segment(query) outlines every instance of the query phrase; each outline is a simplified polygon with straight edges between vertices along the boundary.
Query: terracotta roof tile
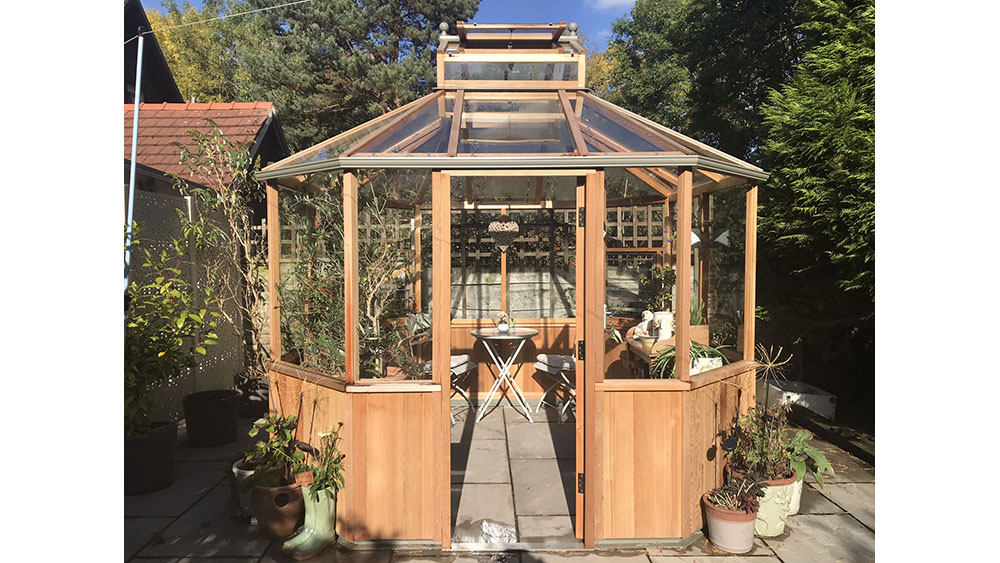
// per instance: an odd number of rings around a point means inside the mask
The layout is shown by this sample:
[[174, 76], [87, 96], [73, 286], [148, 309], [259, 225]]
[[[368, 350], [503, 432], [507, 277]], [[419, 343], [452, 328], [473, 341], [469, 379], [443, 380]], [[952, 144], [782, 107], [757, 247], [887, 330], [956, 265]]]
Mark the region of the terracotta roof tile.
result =
[[[205, 118], [213, 119], [230, 141], [251, 144], [273, 110], [273, 102], [203, 103], [165, 103], [145, 104], [140, 105], [139, 134], [136, 159], [138, 163], [157, 169], [165, 173], [176, 173], [189, 180], [199, 182], [190, 176], [186, 167], [180, 164], [180, 150], [171, 143], [176, 141], [185, 144], [192, 143], [187, 130], [195, 129], [208, 134], [211, 128]], [[124, 104], [124, 158], [129, 159], [131, 150], [133, 104]]]

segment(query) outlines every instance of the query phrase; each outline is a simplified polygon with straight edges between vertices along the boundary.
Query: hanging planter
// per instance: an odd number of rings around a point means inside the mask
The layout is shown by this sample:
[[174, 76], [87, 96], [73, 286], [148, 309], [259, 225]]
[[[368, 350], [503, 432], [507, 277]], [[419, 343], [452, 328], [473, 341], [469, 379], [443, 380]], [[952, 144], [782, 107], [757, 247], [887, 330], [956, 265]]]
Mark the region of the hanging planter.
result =
[[506, 252], [507, 249], [519, 235], [519, 225], [513, 221], [500, 222], [502, 221], [494, 221], [489, 224], [488, 231], [495, 242], [502, 252]]

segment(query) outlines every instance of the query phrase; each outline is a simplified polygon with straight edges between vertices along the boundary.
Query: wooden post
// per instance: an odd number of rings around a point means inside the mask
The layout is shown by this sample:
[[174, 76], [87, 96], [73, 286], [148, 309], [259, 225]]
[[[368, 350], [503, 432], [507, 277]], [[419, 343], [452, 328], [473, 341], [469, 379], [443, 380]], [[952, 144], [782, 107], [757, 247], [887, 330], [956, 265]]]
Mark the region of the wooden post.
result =
[[[588, 262], [586, 256], [586, 226], [581, 226], [580, 218], [586, 213], [586, 198], [587, 176], [580, 176], [577, 181], [576, 223], [575, 274], [576, 299], [575, 308], [575, 341], [584, 341], [585, 335], [585, 323], [586, 283], [585, 279]], [[586, 434], [584, 420], [589, 416], [585, 413], [588, 406], [585, 388], [586, 361], [580, 357], [574, 341], [573, 348], [577, 360], [575, 380], [577, 389], [576, 446], [576, 472], [581, 475], [586, 473], [585, 458], [586, 451], [584, 438]], [[577, 493], [576, 498], [576, 538], [584, 539], [584, 531], [588, 525], [585, 516], [586, 511], [584, 495]]]
[[432, 380], [441, 385], [439, 409], [435, 409], [434, 424], [438, 430], [434, 432], [438, 464], [435, 471], [437, 511], [440, 520], [437, 524], [443, 549], [450, 549], [451, 529], [450, 502], [450, 417], [444, 413], [450, 413], [450, 353], [451, 349], [450, 310], [451, 261], [450, 250], [450, 175], [436, 171], [432, 173], [432, 272], [433, 276], [431, 309], [432, 313]]
[[[504, 249], [501, 253], [500, 267], [501, 265], [501, 311], [508, 312], [507, 308], [508, 304], [507, 271], [507, 253]], [[501, 210], [501, 215], [505, 217], [509, 214], [506, 208]]]
[[585, 221], [586, 257], [585, 272], [584, 323], [585, 359], [586, 371], [582, 378], [578, 372], [578, 390], [582, 384], [586, 411], [584, 415], [586, 454], [585, 469], [585, 511], [584, 544], [589, 549], [593, 549], [602, 518], [600, 508], [600, 486], [603, 481], [603, 466], [598, 454], [602, 447], [597, 438], [596, 422], [600, 417], [600, 407], [596, 394], [596, 385], [604, 380], [604, 357], [605, 353], [604, 318], [606, 263], [606, 251], [604, 237], [605, 211], [605, 171], [587, 174], [586, 185], [586, 210]]
[[266, 184], [266, 206], [268, 251], [268, 290], [270, 310], [269, 315], [269, 336], [272, 361], [277, 361], [281, 358], [280, 313], [280, 305], [276, 286], [280, 283], [280, 218], [278, 192], [276, 186], [270, 182]]
[[678, 302], [674, 304], [676, 329], [675, 342], [675, 368], [676, 378], [682, 381], [689, 381], [690, 365], [690, 314], [691, 292], [691, 233], [693, 174], [691, 167], [684, 167], [679, 175], [677, 210], [676, 265], [676, 298]]
[[413, 289], [415, 304], [414, 313], [422, 313], [422, 237], [421, 233], [422, 223], [421, 208], [418, 203], [415, 207], [414, 225], [415, 251], [414, 278]]
[[359, 268], [358, 263], [358, 179], [354, 171], [344, 171], [343, 176], [344, 255], [345, 305], [345, 382], [350, 385], [359, 379], [359, 368], [358, 301]]
[[744, 302], [744, 339], [743, 346], [744, 360], [753, 360], [755, 343], [756, 278], [757, 232], [757, 186], [753, 186], [746, 194], [746, 218], [745, 251]]

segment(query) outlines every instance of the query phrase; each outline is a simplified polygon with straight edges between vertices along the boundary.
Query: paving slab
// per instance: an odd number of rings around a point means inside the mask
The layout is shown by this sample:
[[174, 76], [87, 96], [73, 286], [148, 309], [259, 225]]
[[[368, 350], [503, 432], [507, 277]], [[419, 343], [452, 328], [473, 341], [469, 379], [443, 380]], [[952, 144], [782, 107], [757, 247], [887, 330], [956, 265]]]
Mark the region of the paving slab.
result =
[[[538, 413], [534, 412], [538, 398], [528, 400], [531, 411], [531, 415], [533, 423], [554, 423], [575, 426], [575, 419], [573, 413], [567, 413], [567, 420], [561, 422], [559, 411], [554, 408], [543, 406]], [[506, 412], [506, 420], [508, 425], [513, 424], [528, 424], [530, 423], [520, 409], [515, 409], [504, 403]]]
[[508, 436], [510, 455], [510, 459], [565, 458], [574, 459], [576, 452], [576, 440], [575, 425], [539, 422], [534, 424], [511, 424], [508, 429]]
[[637, 552], [624, 553], [616, 551], [597, 551], [593, 552], [559, 553], [525, 552], [521, 554], [521, 563], [645, 563], [649, 563], [649, 558], [645, 553]]
[[573, 488], [575, 473], [575, 468], [572, 460], [538, 459], [511, 459], [511, 464], [515, 504], [518, 516], [568, 515], [575, 513], [575, 493]]
[[838, 505], [855, 517], [870, 529], [875, 530], [875, 485], [862, 483], [827, 483], [825, 487], [819, 490], [820, 494]]
[[261, 557], [271, 542], [258, 533], [256, 527], [234, 518], [235, 508], [228, 483], [213, 488], [209, 493], [163, 531], [161, 537], [145, 546], [138, 554], [143, 557]]
[[[392, 558], [392, 552], [388, 550], [380, 550], [364, 551], [348, 549], [340, 545], [335, 545], [328, 548], [313, 558], [307, 559], [311, 563], [388, 563]], [[297, 561], [281, 551], [280, 542], [274, 542], [258, 563], [291, 563]]]
[[130, 518], [126, 517], [124, 522], [125, 556], [126, 561], [130, 558], [172, 522], [174, 518]]
[[475, 422], [475, 416], [469, 416], [465, 413], [455, 412], [456, 421], [451, 427], [451, 442], [456, 443], [460, 442], [467, 443], [471, 440], [504, 440], [506, 436], [504, 419], [502, 410], [498, 409], [494, 414], [486, 416], [481, 422]]
[[819, 492], [817, 484], [804, 483], [800, 505], [799, 514], [841, 514], [845, 510], [832, 502]]
[[780, 559], [774, 556], [756, 556], [734, 555], [720, 555], [716, 556], [677, 556], [673, 557], [657, 556], [650, 556], [651, 563], [782, 563]]
[[510, 484], [467, 484], [463, 486], [452, 485], [451, 506], [453, 523], [454, 537], [471, 534], [479, 534], [478, 530], [472, 529], [473, 523], [483, 519], [487, 519], [511, 526], [515, 526], [514, 502]]
[[[647, 553], [652, 557], [662, 557], [672, 559], [678, 557], [717, 557], [722, 556], [733, 557], [733, 555], [714, 547], [706, 537], [702, 536], [695, 540], [687, 546], [681, 548], [655, 547], [647, 549]], [[744, 557], [751, 557], [758, 558], [776, 555], [764, 542], [760, 537], [754, 537], [753, 546], [750, 552], [740, 555]]]
[[473, 483], [510, 483], [510, 473], [507, 454], [506, 442], [502, 440], [474, 440], [469, 444], [451, 444], [451, 480], [452, 484]]
[[[836, 474], [832, 476], [824, 476], [824, 483], [843, 483], [852, 482], [875, 483], [875, 468], [870, 464], [853, 456], [835, 445], [814, 437], [811, 442], [818, 449], [823, 452], [833, 468]], [[805, 477], [806, 482], [815, 483], [815, 479], [811, 474]]]
[[574, 533], [575, 516], [563, 515], [551, 515], [547, 516], [521, 516], [517, 518], [520, 541], [534, 543], [552, 540], [568, 540], [574, 544], [578, 541]]
[[220, 558], [212, 557], [188, 557], [156, 557], [152, 558], [146, 557], [137, 557], [130, 560], [136, 563], [257, 563], [259, 558], [255, 557], [246, 558], [240, 557], [224, 557]]
[[850, 514], [834, 515], [800, 515], [788, 518], [785, 532], [778, 537], [764, 539], [766, 543], [784, 563], [824, 563], [832, 561], [851, 563], [875, 561], [875, 533], [857, 521]]
[[483, 554], [473, 554], [457, 556], [452, 563], [522, 563], [521, 553], [511, 552], [499, 552], [501, 553]]
[[175, 462], [175, 482], [165, 489], [143, 495], [125, 496], [125, 517], [178, 517], [187, 510], [203, 496], [227, 477], [227, 471], [232, 471], [225, 462], [217, 461]]

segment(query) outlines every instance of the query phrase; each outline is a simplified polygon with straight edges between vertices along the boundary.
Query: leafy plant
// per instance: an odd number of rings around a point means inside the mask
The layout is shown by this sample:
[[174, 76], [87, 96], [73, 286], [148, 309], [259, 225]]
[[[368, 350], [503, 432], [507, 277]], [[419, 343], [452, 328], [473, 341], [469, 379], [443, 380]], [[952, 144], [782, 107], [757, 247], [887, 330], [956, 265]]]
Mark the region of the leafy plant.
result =
[[737, 420], [735, 431], [737, 445], [731, 453], [731, 468], [748, 476], [756, 476], [763, 480], [778, 479], [788, 477], [791, 471], [791, 457], [786, 447], [784, 436], [787, 430], [787, 412], [789, 407], [783, 403], [769, 409], [758, 404]]
[[261, 432], [267, 433], [267, 439], [257, 441], [253, 450], [244, 458], [246, 462], [253, 465], [256, 469], [249, 481], [253, 486], [270, 487], [292, 484], [294, 473], [309, 470], [305, 463], [305, 453], [297, 448], [299, 443], [294, 434], [297, 428], [298, 420], [296, 416], [284, 416], [273, 414], [256, 420], [248, 433], [250, 437], [255, 437]]
[[823, 453], [810, 443], [812, 435], [804, 431], [797, 431], [794, 437], [784, 443], [789, 456], [791, 469], [795, 471], [798, 480], [802, 480], [807, 472], [812, 474], [821, 487], [824, 486], [823, 474], [835, 475], [833, 468], [828, 461]]
[[759, 483], [752, 479], [745, 477], [741, 479], [731, 479], [722, 486], [715, 489], [708, 494], [708, 500], [713, 504], [722, 508], [735, 511], [742, 510], [749, 514], [759, 511], [759, 498], [763, 497], [765, 493], [766, 483]]
[[330, 431], [317, 433], [321, 441], [319, 448], [314, 448], [307, 444], [300, 444], [299, 448], [308, 452], [314, 463], [310, 467], [313, 473], [314, 479], [309, 488], [309, 494], [314, 501], [319, 501], [319, 492], [325, 492], [330, 499], [334, 499], [338, 491], [344, 489], [343, 464], [344, 455], [340, 450], [338, 446], [343, 423], [339, 423], [337, 427]]
[[710, 326], [710, 343], [714, 346], [735, 345], [737, 336], [737, 327], [729, 322], [716, 322]]
[[196, 229], [185, 229], [183, 239], [172, 241], [170, 247], [155, 254], [140, 244], [139, 233], [141, 228], [134, 226], [133, 253], [141, 256], [141, 270], [130, 283], [127, 293], [124, 365], [125, 395], [124, 402], [126, 438], [149, 429], [152, 406], [149, 393], [155, 386], [180, 375], [183, 370], [197, 365], [196, 357], [206, 355], [206, 347], [216, 343], [215, 320], [219, 315], [214, 309], [217, 299], [212, 283], [194, 286], [181, 276], [181, 266], [189, 260], [190, 243], [201, 235]]
[[[650, 365], [650, 375], [655, 378], [665, 379], [663, 378], [671, 379], [676, 377], [675, 363], [676, 353], [675, 347], [671, 345], [664, 348], [652, 361]], [[689, 358], [692, 361], [699, 358], [712, 358], [717, 357], [722, 358], [723, 364], [728, 363], [728, 360], [722, 352], [716, 348], [699, 343], [690, 339]]]
[[676, 274], [673, 268], [665, 266], [661, 268], [654, 268], [647, 273], [643, 273], [639, 278], [640, 288], [648, 294], [648, 306], [650, 311], [665, 311], [670, 310], [672, 303], [672, 292], [676, 279]]
[[690, 311], [690, 323], [692, 326], [704, 324], [703, 323], [704, 303], [700, 302], [697, 297], [692, 296]]

